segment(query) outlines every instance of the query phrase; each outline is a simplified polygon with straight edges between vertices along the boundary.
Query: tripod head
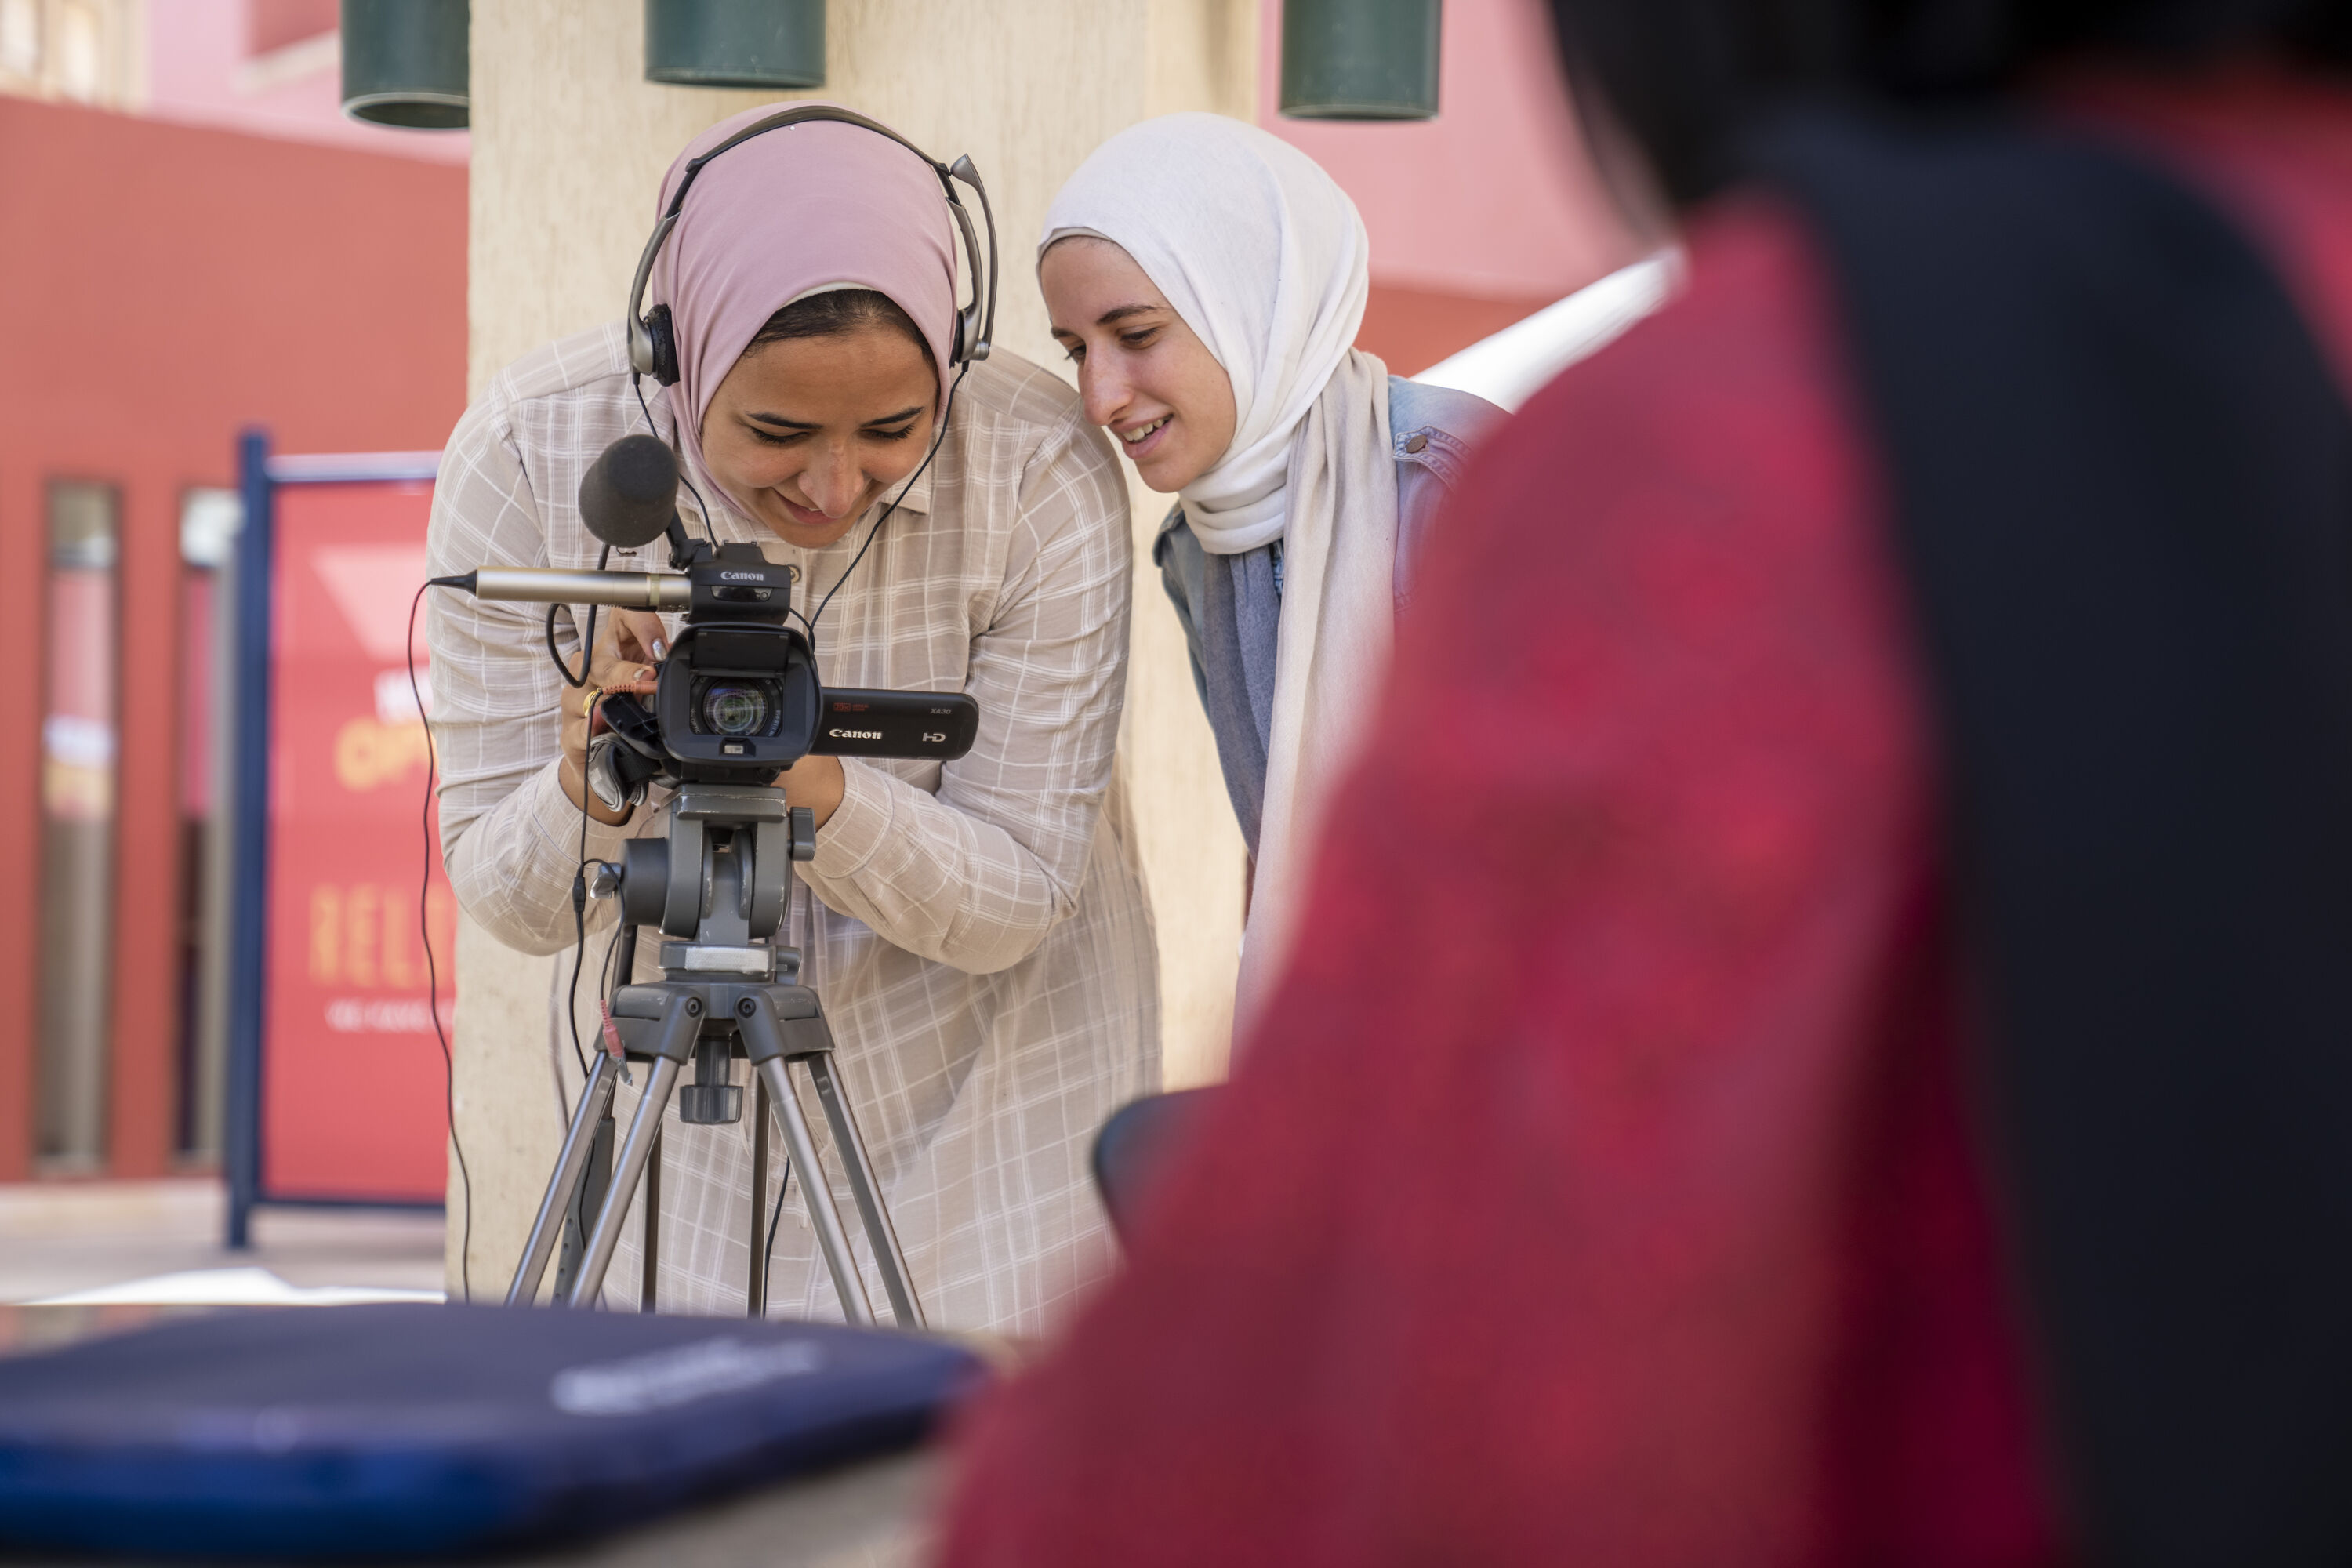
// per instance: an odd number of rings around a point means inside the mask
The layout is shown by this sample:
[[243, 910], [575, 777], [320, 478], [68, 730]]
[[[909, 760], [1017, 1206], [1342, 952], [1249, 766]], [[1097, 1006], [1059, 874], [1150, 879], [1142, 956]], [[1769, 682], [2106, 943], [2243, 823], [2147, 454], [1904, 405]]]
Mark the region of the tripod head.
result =
[[617, 875], [598, 890], [618, 892], [623, 921], [631, 927], [653, 927], [673, 940], [662, 943], [662, 968], [699, 978], [726, 975], [790, 983], [800, 961], [797, 950], [772, 944], [789, 899], [793, 862], [814, 858], [814, 818], [807, 807], [789, 807], [782, 789], [772, 785], [686, 784], [663, 809], [668, 819], [664, 837], [629, 839]]
[[[790, 901], [793, 862], [813, 858], [816, 846], [811, 810], [789, 805], [783, 790], [773, 785], [694, 784], [682, 786], [667, 805], [665, 835], [628, 840], [620, 865], [601, 867], [592, 890], [618, 895], [625, 965], [634, 962], [636, 929], [648, 926], [663, 933], [659, 962], [668, 982], [721, 981], [789, 984], [797, 983], [802, 953], [775, 941]], [[680, 1120], [692, 1123], [732, 1122], [740, 1116], [740, 1089], [731, 1085], [728, 1063], [739, 1050], [728, 1020], [709, 1019], [696, 1048], [696, 1081], [679, 1091]]]

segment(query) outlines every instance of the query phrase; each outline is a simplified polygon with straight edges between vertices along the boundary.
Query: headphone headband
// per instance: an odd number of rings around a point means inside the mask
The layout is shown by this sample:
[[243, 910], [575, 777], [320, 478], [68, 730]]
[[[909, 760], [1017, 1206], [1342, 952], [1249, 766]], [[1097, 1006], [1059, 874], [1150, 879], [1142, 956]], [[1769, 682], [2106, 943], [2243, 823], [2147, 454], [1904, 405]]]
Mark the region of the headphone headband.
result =
[[[638, 374], [655, 375], [665, 386], [679, 380], [675, 335], [667, 304], [645, 313], [643, 304], [653, 264], [677, 221], [686, 197], [705, 164], [752, 137], [799, 123], [831, 121], [854, 125], [887, 138], [920, 158], [938, 177], [962, 240], [972, 287], [971, 301], [958, 311], [950, 358], [950, 368], [986, 358], [992, 346], [997, 277], [997, 247], [992, 209], [985, 189], [968, 155], [960, 156], [952, 166], [940, 163], [893, 130], [854, 111], [825, 105], [812, 105], [783, 110], [756, 121], [687, 163], [677, 187], [644, 249], [633, 278], [626, 316], [630, 363]], [[959, 180], [971, 187], [981, 200], [988, 239], [984, 311], [981, 253], [974, 226], [954, 186]]]

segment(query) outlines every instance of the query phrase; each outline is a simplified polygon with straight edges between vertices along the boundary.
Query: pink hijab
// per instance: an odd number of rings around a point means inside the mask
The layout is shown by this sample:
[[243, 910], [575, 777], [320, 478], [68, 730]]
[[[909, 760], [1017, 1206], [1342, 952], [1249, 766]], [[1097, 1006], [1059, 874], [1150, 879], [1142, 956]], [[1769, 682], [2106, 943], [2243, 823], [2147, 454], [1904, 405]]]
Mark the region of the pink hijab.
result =
[[[669, 304], [679, 355], [679, 437], [695, 467], [707, 474], [699, 442], [699, 425], [717, 389], [763, 323], [784, 304], [829, 286], [850, 285], [882, 292], [907, 311], [931, 347], [944, 402], [955, 313], [955, 239], [939, 178], [922, 159], [871, 131], [837, 121], [812, 121], [753, 137], [707, 165], [696, 180], [649, 281], [648, 304]], [[755, 121], [802, 103], [773, 103], [743, 111], [705, 131], [674, 162], [663, 184], [659, 211], [666, 211], [687, 163]]]

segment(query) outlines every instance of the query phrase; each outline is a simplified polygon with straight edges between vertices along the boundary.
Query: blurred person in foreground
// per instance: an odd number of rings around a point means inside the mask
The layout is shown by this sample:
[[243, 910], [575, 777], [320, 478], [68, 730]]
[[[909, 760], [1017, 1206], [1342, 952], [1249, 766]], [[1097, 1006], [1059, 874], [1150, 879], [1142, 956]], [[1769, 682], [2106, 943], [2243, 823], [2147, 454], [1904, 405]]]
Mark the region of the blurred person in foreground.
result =
[[2314, 1563], [2352, 1561], [2352, 6], [1560, 0], [1570, 79], [1629, 193], [1687, 210], [1687, 294], [1538, 397], [1474, 464], [1399, 645], [1368, 759], [1334, 803], [1295, 955], [1235, 1079], [1143, 1203], [1129, 1269], [1039, 1369], [967, 1415], [946, 1560], [961, 1568], [1064, 1563]]

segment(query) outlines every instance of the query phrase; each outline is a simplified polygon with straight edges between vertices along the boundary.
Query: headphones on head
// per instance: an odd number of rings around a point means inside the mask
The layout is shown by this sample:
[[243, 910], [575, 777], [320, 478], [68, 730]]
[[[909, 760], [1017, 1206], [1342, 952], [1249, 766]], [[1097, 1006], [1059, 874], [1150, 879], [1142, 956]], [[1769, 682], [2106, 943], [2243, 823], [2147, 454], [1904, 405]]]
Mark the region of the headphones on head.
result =
[[[971, 301], [958, 311], [950, 346], [950, 366], [957, 369], [988, 356], [992, 333], [997, 273], [997, 246], [992, 209], [983, 185], [968, 155], [960, 156], [952, 165], [942, 164], [890, 129], [859, 114], [830, 106], [814, 105], [784, 110], [754, 122], [687, 163], [678, 186], [641, 255], [633, 280], [627, 314], [629, 360], [635, 373], [653, 375], [664, 385], [675, 385], [680, 378], [676, 336], [668, 305], [658, 305], [647, 313], [642, 308], [653, 264], [677, 221], [686, 197], [704, 165], [746, 140], [797, 123], [833, 121], [856, 126], [889, 139], [923, 160], [936, 174], [961, 236], [972, 287]], [[982, 258], [975, 228], [953, 184], [960, 179], [979, 195], [989, 241], [983, 310]]]

